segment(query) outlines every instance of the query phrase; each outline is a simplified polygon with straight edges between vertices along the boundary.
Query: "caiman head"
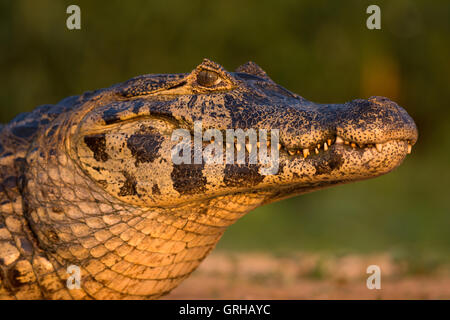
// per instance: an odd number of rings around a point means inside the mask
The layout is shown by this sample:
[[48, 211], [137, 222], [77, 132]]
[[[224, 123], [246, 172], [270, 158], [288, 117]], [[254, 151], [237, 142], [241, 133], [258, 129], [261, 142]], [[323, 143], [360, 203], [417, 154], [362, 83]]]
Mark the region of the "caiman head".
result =
[[[94, 298], [133, 296], [157, 297], [169, 291], [190, 273], [214, 246], [227, 227], [248, 211], [265, 203], [334, 185], [375, 177], [389, 172], [400, 164], [416, 142], [418, 133], [414, 122], [405, 110], [387, 98], [373, 97], [366, 100], [359, 99], [343, 104], [319, 104], [310, 102], [275, 83], [262, 69], [252, 62], [242, 65], [234, 72], [229, 72], [214, 62], [205, 60], [190, 73], [140, 76], [112, 87], [62, 101], [60, 105], [74, 105], [51, 123], [30, 149], [27, 160], [31, 169], [27, 170], [25, 191], [31, 226], [42, 248], [46, 248], [53, 260], [63, 266], [69, 263], [81, 265], [90, 277], [84, 290]], [[188, 133], [189, 158], [192, 163], [174, 163], [173, 157], [181, 140], [173, 135], [181, 129]], [[258, 136], [258, 141], [228, 141], [225, 133], [230, 129], [265, 133], [270, 137]], [[212, 144], [217, 147], [213, 153], [224, 150], [218, 162], [195, 161], [196, 139], [202, 151]], [[266, 147], [269, 155], [277, 155], [268, 163], [249, 163], [250, 154]], [[235, 154], [244, 153], [244, 163], [226, 161], [226, 151], [231, 148]], [[278, 170], [269, 174], [262, 171], [274, 161]], [[210, 129], [216, 133], [213, 143], [206, 132]]]
[[[375, 177], [390, 171], [399, 165], [417, 140], [417, 129], [411, 117], [395, 103], [384, 97], [372, 97], [367, 100], [358, 99], [344, 104], [316, 104], [288, 91], [270, 79], [260, 67], [250, 62], [238, 68], [233, 74], [215, 63], [206, 60], [189, 74], [144, 76], [133, 79], [115, 88], [116, 98], [92, 109], [78, 122], [78, 130], [70, 137], [74, 155], [87, 174], [111, 194], [127, 203], [145, 206], [173, 206], [201, 201], [220, 196], [261, 192], [267, 202], [337, 184]], [[195, 140], [194, 125], [196, 121], [201, 123], [200, 140], [202, 152], [211, 141], [222, 150], [223, 158], [214, 163], [194, 162]], [[172, 151], [180, 141], [172, 138], [174, 131], [181, 127], [192, 134], [189, 163], [174, 164]], [[278, 153], [277, 171], [270, 174], [261, 173], [264, 164], [249, 163], [250, 150], [257, 154], [262, 142], [270, 155], [270, 151]], [[256, 130], [265, 129], [269, 136], [263, 141], [226, 141], [226, 129]], [[244, 153], [247, 161], [230, 163], [226, 158], [226, 146], [234, 148], [234, 154]], [[218, 130], [223, 139], [204, 137], [207, 129]], [[270, 133], [278, 129], [278, 139], [271, 145]]]

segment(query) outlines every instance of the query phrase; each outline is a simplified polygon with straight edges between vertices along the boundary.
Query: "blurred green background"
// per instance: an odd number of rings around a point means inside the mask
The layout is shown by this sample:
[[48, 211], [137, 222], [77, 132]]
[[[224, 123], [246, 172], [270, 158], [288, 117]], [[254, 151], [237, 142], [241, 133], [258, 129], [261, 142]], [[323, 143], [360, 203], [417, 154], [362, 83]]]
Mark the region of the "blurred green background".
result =
[[[391, 252], [414, 257], [434, 256], [444, 259], [450, 258], [450, 62], [450, 4], [449, 0], [435, 1], [311, 1], [94, 1], [16, 1], [0, 0], [0, 121], [7, 122], [19, 113], [31, 110], [39, 104], [54, 103], [67, 96], [111, 85], [140, 74], [190, 72], [205, 56], [231, 70], [251, 59], [265, 69], [276, 82], [312, 101], [326, 103], [336, 103], [377, 95], [387, 96], [402, 105], [416, 121], [420, 135], [418, 143], [402, 166], [390, 174], [376, 179], [338, 187], [294, 198], [257, 209], [229, 228], [219, 245], [218, 249], [286, 252], [291, 250], [335, 252]], [[66, 28], [66, 6], [77, 3], [81, 8], [81, 31], [71, 31]], [[381, 8], [382, 30], [366, 29], [366, 9], [369, 4], [378, 4]]]

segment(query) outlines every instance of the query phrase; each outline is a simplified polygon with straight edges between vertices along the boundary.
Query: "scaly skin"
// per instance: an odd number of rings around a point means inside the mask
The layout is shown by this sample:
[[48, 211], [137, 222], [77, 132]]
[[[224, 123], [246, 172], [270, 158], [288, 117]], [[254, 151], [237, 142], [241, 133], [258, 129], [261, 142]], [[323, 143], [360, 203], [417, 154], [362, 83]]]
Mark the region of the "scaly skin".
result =
[[[403, 109], [386, 98], [378, 97], [332, 105], [315, 104], [277, 85], [255, 63], [247, 63], [232, 74], [210, 60], [206, 60], [189, 74], [141, 76], [109, 88], [66, 99], [55, 105], [42, 106], [29, 113], [21, 115], [0, 129], [0, 299], [124, 299], [158, 298], [173, 289], [192, 272], [213, 248], [228, 226], [254, 208], [273, 201], [339, 184], [375, 177], [390, 171], [399, 165], [417, 139], [417, 130], [413, 121]], [[171, 150], [178, 141], [171, 141], [171, 133], [177, 128], [193, 129], [195, 120], [202, 120], [203, 129], [279, 129], [281, 146], [278, 174], [262, 176], [259, 164], [188, 164], [174, 165], [171, 159]], [[68, 265], [81, 267], [81, 288], [69, 290], [66, 286]]]

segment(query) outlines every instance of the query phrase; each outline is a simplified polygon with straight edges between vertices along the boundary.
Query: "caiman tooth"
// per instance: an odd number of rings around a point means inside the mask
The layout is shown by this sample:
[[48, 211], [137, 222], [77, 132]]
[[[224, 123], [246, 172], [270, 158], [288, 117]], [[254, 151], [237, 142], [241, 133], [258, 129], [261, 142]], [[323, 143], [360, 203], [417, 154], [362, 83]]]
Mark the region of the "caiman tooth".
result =
[[236, 144], [236, 149], [238, 152], [242, 149], [242, 145], [240, 144]]
[[332, 140], [331, 139], [327, 139], [327, 142], [330, 147], [332, 144]]
[[379, 143], [375, 144], [376, 148], [378, 152], [382, 152], [382, 144], [377, 144]]
[[320, 149], [321, 148], [321, 144], [317, 144], [317, 149]]
[[279, 142], [277, 145], [278, 150], [282, 149], [281, 148], [281, 144]]
[[295, 150], [288, 150], [288, 153], [291, 155], [295, 155], [296, 151], [295, 153]]
[[344, 142], [344, 141], [341, 137], [337, 136], [335, 142], [337, 144], [343, 144]]
[[349, 145], [351, 143], [349, 141], [345, 140], [344, 143], [345, 145]]
[[407, 152], [409, 154], [411, 154], [412, 150], [412, 146], [408, 143], [408, 147]]
[[352, 142], [351, 145], [352, 148], [356, 148], [356, 144]]
[[318, 154], [319, 154], [319, 150], [316, 148], [315, 149], [315, 153]]
[[324, 144], [324, 151], [327, 151], [328, 150], [328, 146], [326, 142]]
[[303, 155], [305, 159], [309, 154], [310, 154], [309, 149], [303, 149], [302, 153], [303, 151]]
[[247, 145], [246, 143], [246, 148], [249, 153], [251, 153], [252, 149], [252, 146], [249, 142]]

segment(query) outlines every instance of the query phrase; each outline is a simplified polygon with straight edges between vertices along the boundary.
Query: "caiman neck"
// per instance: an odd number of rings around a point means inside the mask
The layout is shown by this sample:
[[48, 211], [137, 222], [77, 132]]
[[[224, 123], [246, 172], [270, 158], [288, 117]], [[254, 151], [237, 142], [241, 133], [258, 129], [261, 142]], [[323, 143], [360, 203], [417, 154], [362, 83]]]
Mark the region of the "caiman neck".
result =
[[38, 248], [36, 239], [29, 227], [28, 221], [24, 213], [24, 203], [22, 195], [22, 188], [24, 180], [23, 171], [25, 161], [26, 151], [29, 147], [27, 142], [11, 134], [5, 127], [1, 125], [0, 140], [0, 299], [39, 299], [45, 297], [45, 290], [43, 286], [49, 286], [56, 278], [53, 267], [48, 261], [44, 252]]
[[[190, 274], [214, 247], [226, 228], [247, 212], [260, 204], [263, 200], [260, 196], [251, 197], [243, 195], [224, 196], [172, 208], [147, 208], [128, 205], [108, 194], [95, 182], [87, 177], [75, 162], [65, 154], [64, 148], [49, 149], [36, 147], [28, 153], [24, 189], [25, 214], [40, 248], [56, 272], [59, 281], [58, 290], [47, 289], [46, 297], [73, 298], [118, 299], [123, 298], [156, 298], [171, 290]], [[70, 264], [81, 268], [81, 289], [68, 290], [62, 287], [69, 276], [66, 271]]]

